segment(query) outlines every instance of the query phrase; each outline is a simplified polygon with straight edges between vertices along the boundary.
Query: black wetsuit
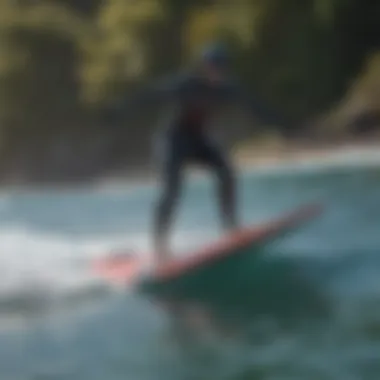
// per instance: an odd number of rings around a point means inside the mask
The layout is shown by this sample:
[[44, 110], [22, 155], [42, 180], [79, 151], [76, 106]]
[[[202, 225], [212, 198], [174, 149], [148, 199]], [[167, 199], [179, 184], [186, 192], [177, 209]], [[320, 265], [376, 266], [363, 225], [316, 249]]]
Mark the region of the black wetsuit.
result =
[[210, 168], [216, 174], [219, 184], [219, 198], [223, 224], [226, 229], [237, 227], [235, 199], [234, 172], [228, 159], [222, 150], [209, 136], [206, 131], [207, 123], [214, 112], [226, 102], [239, 101], [246, 105], [255, 115], [268, 121], [275, 121], [272, 114], [266, 111], [258, 102], [246, 97], [235, 84], [228, 81], [214, 84], [193, 73], [185, 73], [176, 76], [142, 91], [134, 100], [147, 101], [169, 100], [172, 104], [170, 119], [165, 123], [165, 127], [159, 136], [160, 152], [159, 158], [161, 170], [162, 190], [155, 212], [153, 233], [156, 247], [161, 252], [166, 250], [168, 233], [172, 216], [180, 194], [182, 179], [183, 168], [185, 164], [193, 162], [202, 164]]

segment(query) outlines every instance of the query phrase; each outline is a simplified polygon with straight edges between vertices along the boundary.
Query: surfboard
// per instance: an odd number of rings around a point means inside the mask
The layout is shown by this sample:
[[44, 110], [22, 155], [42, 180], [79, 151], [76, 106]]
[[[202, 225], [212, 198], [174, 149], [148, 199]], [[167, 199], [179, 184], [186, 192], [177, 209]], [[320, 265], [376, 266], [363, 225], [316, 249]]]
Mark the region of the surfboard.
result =
[[145, 255], [141, 255], [137, 252], [129, 251], [121, 251], [112, 253], [92, 262], [92, 268], [97, 275], [114, 284], [121, 284], [132, 287], [143, 293], [152, 295], [163, 294], [172, 294], [181, 292], [181, 289], [195, 287], [204, 279], [212, 277], [223, 266], [229, 271], [233, 271], [240, 259], [248, 254], [257, 253], [269, 243], [273, 243], [285, 235], [302, 227], [321, 213], [323, 208], [319, 202], [302, 206], [274, 220], [256, 225], [245, 227], [233, 232], [229, 233], [199, 249], [193, 251], [179, 257], [175, 257], [165, 264], [153, 269], [147, 270], [149, 266], [149, 258]]

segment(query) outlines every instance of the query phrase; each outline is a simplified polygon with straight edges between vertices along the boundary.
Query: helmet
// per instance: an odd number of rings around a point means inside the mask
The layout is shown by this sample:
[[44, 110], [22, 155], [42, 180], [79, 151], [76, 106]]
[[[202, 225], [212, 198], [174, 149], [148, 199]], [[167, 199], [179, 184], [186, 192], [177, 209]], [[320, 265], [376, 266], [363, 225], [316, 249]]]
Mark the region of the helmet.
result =
[[209, 45], [207, 46], [203, 49], [201, 58], [202, 62], [211, 64], [219, 67], [223, 67], [227, 65], [229, 60], [229, 58], [228, 53], [226, 48], [223, 44], [217, 43], [219, 44], [215, 44]]

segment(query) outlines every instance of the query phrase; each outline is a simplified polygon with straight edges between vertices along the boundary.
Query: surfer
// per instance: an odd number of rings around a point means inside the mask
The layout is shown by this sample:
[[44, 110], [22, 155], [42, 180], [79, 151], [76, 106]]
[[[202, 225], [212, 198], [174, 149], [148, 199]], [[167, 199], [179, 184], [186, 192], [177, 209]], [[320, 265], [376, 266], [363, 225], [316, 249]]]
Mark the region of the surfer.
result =
[[156, 142], [159, 149], [160, 175], [162, 189], [154, 213], [153, 230], [154, 248], [157, 260], [161, 262], [169, 257], [169, 249], [168, 238], [173, 214], [177, 205], [181, 189], [183, 169], [186, 163], [197, 163], [207, 166], [215, 173], [218, 180], [218, 194], [222, 223], [225, 230], [232, 230], [238, 227], [237, 209], [236, 207], [234, 170], [227, 155], [210, 135], [207, 130], [207, 123], [217, 107], [221, 107], [227, 101], [238, 101], [247, 106], [255, 115], [266, 122], [275, 123], [279, 122], [272, 113], [267, 111], [257, 100], [245, 95], [237, 85], [229, 78], [228, 71], [230, 61], [228, 52], [224, 44], [216, 43], [206, 47], [192, 69], [142, 89], [128, 106], [133, 107], [132, 103], [138, 102], [170, 100], [172, 105], [169, 120], [165, 122], [166, 127], [160, 134]]
[[222, 44], [212, 44], [203, 50], [199, 61], [194, 70], [178, 76], [174, 81], [166, 84], [161, 89], [174, 95], [178, 107], [174, 116], [168, 123], [168, 127], [161, 136], [161, 172], [162, 190], [156, 207], [154, 219], [154, 247], [159, 260], [166, 260], [169, 252], [168, 245], [168, 238], [171, 221], [181, 190], [183, 168], [185, 164], [194, 162], [207, 166], [215, 173], [218, 180], [218, 194], [222, 223], [225, 230], [232, 230], [238, 228], [238, 223], [235, 190], [235, 172], [227, 155], [223, 150], [207, 132], [207, 123], [215, 108], [222, 106], [224, 101], [240, 101], [254, 111], [254, 115], [261, 117], [266, 122], [279, 122], [262, 105], [246, 96], [228, 76], [229, 58], [227, 50]]

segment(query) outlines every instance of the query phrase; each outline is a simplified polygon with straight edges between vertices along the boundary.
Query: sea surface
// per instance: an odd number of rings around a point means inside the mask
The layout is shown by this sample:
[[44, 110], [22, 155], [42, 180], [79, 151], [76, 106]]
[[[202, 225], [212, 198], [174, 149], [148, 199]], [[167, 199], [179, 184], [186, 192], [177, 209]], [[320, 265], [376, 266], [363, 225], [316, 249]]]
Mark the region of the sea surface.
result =
[[[112, 249], [129, 248], [138, 252], [149, 252], [152, 209], [158, 192], [154, 185], [109, 184], [69, 190], [22, 190], [0, 194], [0, 380], [152, 380], [159, 379], [314, 380], [367, 380], [380, 378], [380, 160], [361, 162], [360, 157], [346, 158], [332, 163], [307, 164], [239, 173], [239, 200], [241, 217], [245, 224], [267, 221], [304, 203], [316, 200], [325, 202], [325, 212], [311, 223], [267, 248], [253, 273], [258, 279], [254, 288], [248, 288], [224, 307], [245, 317], [236, 324], [236, 333], [228, 334], [218, 331], [203, 332], [191, 342], [181, 342], [171, 328], [171, 321], [166, 313], [148, 300], [120, 287], [110, 286], [91, 272], [91, 260], [104, 255]], [[177, 217], [172, 244], [181, 255], [217, 238], [220, 233], [214, 184], [209, 177], [188, 181]], [[221, 280], [221, 287], [229, 286], [232, 277]]]

